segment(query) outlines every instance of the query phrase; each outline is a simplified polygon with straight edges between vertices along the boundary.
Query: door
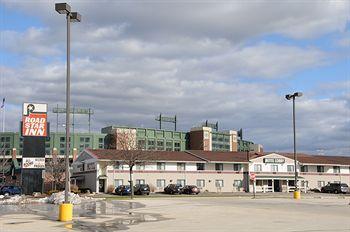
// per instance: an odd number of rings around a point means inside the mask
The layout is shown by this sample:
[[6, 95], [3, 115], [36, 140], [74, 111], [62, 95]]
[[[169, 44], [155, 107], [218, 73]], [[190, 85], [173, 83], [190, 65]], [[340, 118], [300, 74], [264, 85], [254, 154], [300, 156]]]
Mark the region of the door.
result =
[[99, 179], [99, 192], [101, 193], [105, 192], [105, 179]]
[[274, 180], [274, 192], [281, 192], [281, 190], [280, 183], [281, 185], [280, 180]]

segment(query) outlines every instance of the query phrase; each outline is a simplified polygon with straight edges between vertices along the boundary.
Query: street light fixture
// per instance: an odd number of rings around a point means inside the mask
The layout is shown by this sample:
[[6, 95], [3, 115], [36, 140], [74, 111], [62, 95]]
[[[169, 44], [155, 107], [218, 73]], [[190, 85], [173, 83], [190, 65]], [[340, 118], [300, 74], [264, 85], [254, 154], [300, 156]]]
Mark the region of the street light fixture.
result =
[[295, 174], [294, 183], [295, 188], [294, 193], [294, 198], [296, 199], [300, 199], [300, 192], [298, 188], [298, 184], [297, 180], [298, 176], [297, 169], [297, 164], [296, 145], [296, 138], [295, 119], [295, 99], [296, 97], [300, 97], [303, 95], [302, 92], [296, 92], [293, 94], [288, 94], [285, 96], [287, 100], [293, 100], [293, 130], [294, 148], [294, 170]]
[[[66, 3], [55, 3], [55, 10], [60, 14], [65, 14], [67, 21], [67, 49], [66, 84], [66, 125], [70, 125], [70, 66], [70, 22], [81, 22], [81, 15], [76, 12], [71, 12], [71, 7]], [[62, 221], [68, 221], [72, 220], [72, 216], [73, 208], [72, 204], [69, 203], [68, 196], [68, 191], [70, 191], [69, 170], [69, 166], [70, 144], [70, 135], [69, 126], [66, 126], [66, 146], [65, 169], [65, 199], [64, 204], [60, 205], [59, 219]]]

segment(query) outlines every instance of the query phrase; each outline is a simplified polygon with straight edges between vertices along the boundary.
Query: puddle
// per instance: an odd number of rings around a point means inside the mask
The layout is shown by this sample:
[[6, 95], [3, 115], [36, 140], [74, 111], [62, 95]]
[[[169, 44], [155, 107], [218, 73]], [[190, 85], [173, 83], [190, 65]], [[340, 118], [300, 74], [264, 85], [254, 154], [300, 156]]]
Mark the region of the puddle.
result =
[[[165, 220], [160, 214], [146, 214], [130, 212], [128, 210], [144, 207], [144, 205], [136, 202], [106, 201], [95, 201], [93, 202], [85, 202], [79, 205], [74, 205], [74, 212], [73, 214], [75, 219], [71, 223], [67, 223], [59, 226], [75, 231], [102, 232], [109, 232], [128, 229], [129, 225], [135, 225], [140, 223], [144, 223]], [[56, 221], [58, 217], [58, 205], [39, 203], [35, 204], [17, 205], [0, 205], [0, 215], [17, 214], [35, 214], [43, 217], [42, 220], [47, 220], [47, 219]]]

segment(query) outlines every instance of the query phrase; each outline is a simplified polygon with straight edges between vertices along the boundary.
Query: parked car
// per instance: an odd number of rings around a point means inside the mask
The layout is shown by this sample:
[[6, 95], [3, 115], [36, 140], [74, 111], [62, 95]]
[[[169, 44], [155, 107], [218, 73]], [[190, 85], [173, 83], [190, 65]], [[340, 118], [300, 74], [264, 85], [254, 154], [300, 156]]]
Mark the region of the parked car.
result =
[[131, 194], [131, 190], [129, 185], [119, 185], [115, 190], [115, 194], [118, 195], [129, 195]]
[[21, 187], [17, 186], [2, 186], [0, 189], [0, 194], [5, 195], [19, 195], [23, 192], [22, 191]]
[[200, 192], [200, 190], [197, 186], [193, 185], [187, 185], [183, 188], [182, 189], [182, 193], [185, 194], [199, 194]]
[[181, 194], [182, 190], [182, 186], [177, 184], [171, 184], [167, 185], [164, 189], [164, 193], [169, 194]]
[[146, 195], [144, 194], [149, 195], [150, 193], [150, 188], [148, 184], [136, 184], [134, 187], [134, 194], [137, 195]]
[[91, 189], [89, 188], [79, 188], [80, 193], [89, 193], [87, 194], [92, 193]]
[[349, 188], [347, 184], [343, 183], [328, 183], [327, 185], [321, 188], [321, 192], [324, 193], [334, 193], [336, 194], [341, 193], [345, 193], [349, 192]]

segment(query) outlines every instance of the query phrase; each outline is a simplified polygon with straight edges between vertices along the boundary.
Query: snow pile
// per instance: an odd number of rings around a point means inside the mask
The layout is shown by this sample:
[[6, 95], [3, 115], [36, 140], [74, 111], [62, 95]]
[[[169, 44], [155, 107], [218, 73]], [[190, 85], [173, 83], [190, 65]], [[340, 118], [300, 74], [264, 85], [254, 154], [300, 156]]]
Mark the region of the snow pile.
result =
[[29, 203], [29, 199], [27, 198], [23, 195], [15, 195], [13, 196], [5, 197], [0, 200], [0, 204], [6, 205], [17, 204], [24, 204]]
[[[8, 196], [0, 197], [0, 205], [24, 204], [36, 203], [39, 203], [60, 204], [64, 202], [65, 195], [63, 190], [62, 192], [54, 193], [51, 196], [43, 198], [37, 198], [29, 197], [24, 195], [20, 195]], [[69, 192], [68, 194], [68, 198], [69, 202], [75, 205], [79, 204], [83, 202], [88, 202], [95, 201], [104, 200], [104, 198], [96, 198], [88, 197], [86, 196], [82, 197], [77, 194], [76, 194]]]
[[[60, 204], [64, 202], [65, 194], [63, 190], [62, 192], [54, 193], [50, 196], [39, 200], [39, 202], [45, 203], [56, 204]], [[96, 199], [89, 197], [86, 196], [82, 197], [77, 194], [69, 192], [68, 195], [68, 201], [74, 205], [82, 203], [84, 201], [95, 201], [99, 199]]]

